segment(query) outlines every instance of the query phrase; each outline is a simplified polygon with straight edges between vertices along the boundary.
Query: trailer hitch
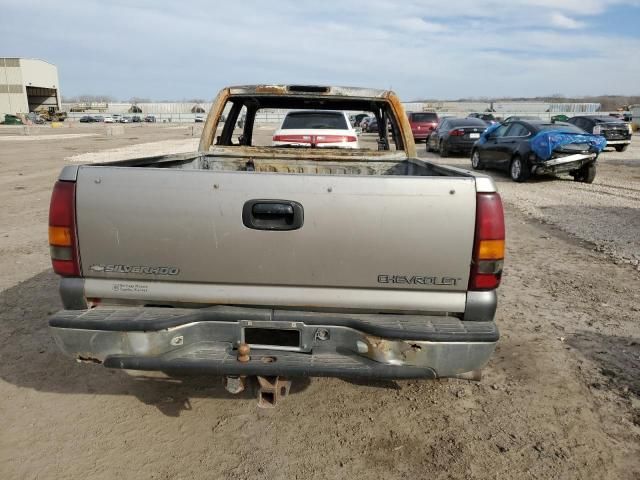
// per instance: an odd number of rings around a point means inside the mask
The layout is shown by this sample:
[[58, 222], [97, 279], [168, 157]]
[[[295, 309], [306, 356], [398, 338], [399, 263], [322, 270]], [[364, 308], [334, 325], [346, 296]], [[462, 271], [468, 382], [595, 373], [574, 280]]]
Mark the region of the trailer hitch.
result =
[[257, 376], [258, 384], [258, 408], [275, 408], [278, 402], [289, 394], [291, 385], [291, 381], [278, 376], [268, 376], [270, 377]]

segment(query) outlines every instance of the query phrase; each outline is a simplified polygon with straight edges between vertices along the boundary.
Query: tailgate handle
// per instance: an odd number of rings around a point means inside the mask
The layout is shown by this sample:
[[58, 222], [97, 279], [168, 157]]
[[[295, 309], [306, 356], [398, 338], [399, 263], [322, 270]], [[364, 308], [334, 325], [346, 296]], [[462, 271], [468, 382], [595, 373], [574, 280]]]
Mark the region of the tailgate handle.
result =
[[298, 202], [286, 200], [256, 199], [245, 202], [242, 213], [243, 223], [248, 228], [259, 230], [282, 231], [296, 230], [302, 227], [304, 219], [304, 214], [302, 205]]

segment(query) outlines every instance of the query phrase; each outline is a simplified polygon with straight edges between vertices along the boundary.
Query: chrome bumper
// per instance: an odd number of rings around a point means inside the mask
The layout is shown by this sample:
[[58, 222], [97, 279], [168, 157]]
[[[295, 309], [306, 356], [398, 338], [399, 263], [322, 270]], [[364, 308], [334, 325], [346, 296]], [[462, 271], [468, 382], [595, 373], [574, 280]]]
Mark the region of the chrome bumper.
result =
[[[198, 311], [186, 309], [138, 309], [63, 311], [53, 316], [50, 321], [52, 335], [61, 350], [79, 361], [101, 363], [108, 367], [141, 370], [186, 371], [205, 372], [217, 375], [259, 375], [394, 378], [423, 378], [450, 377], [483, 368], [493, 352], [499, 335], [494, 322], [466, 322], [450, 317], [425, 317], [424, 325], [416, 324], [414, 316], [409, 316], [405, 324], [395, 315], [381, 320], [382, 324], [373, 322], [375, 315], [344, 315], [303, 312], [285, 312], [283, 320], [272, 314], [264, 318], [242, 319], [242, 312], [253, 309], [231, 309], [235, 315], [227, 315], [229, 310], [215, 310], [214, 320], [209, 309]], [[237, 358], [237, 346], [244, 342], [244, 330], [251, 327], [299, 331], [299, 344], [295, 346], [252, 345], [249, 362], [240, 362]], [[386, 331], [402, 338], [379, 336]], [[163, 328], [151, 328], [152, 324]]]

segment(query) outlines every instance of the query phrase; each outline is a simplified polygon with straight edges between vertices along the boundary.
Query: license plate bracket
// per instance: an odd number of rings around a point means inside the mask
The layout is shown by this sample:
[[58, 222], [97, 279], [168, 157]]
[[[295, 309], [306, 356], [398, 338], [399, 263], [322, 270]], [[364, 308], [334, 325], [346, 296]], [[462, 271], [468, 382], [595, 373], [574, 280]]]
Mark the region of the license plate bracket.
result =
[[310, 351], [313, 331], [307, 331], [303, 322], [266, 321], [240, 320], [238, 327], [237, 344], [247, 343], [253, 349], [262, 349], [288, 351], [303, 352]]

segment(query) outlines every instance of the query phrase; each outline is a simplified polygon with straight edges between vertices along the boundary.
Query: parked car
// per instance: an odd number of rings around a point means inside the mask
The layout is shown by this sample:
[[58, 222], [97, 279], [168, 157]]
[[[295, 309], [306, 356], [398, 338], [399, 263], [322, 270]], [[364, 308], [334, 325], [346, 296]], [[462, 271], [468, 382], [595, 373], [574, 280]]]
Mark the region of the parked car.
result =
[[141, 117], [137, 115], [135, 115], [131, 117], [131, 122], [134, 123], [141, 123], [142, 121]]
[[119, 120], [120, 123], [130, 123], [131, 121], [131, 117], [129, 116], [121, 116]]
[[362, 126], [360, 124], [363, 119], [369, 116], [365, 113], [361, 113], [359, 114], [353, 115], [352, 126], [354, 127], [358, 127]]
[[115, 121], [113, 117], [109, 115], [108, 115], [104, 117], [104, 123], [114, 123], [114, 121]]
[[203, 123], [205, 121], [205, 117], [202, 115], [196, 115], [194, 119], [195, 123]]
[[151, 123], [155, 123], [156, 121], [156, 117], [153, 115], [148, 115], [144, 118], [144, 122]]
[[489, 113], [470, 113], [467, 118], [478, 118], [482, 120], [487, 124], [489, 125], [493, 124], [497, 122], [497, 120], [493, 114]]
[[613, 146], [617, 152], [621, 152], [625, 151], [631, 143], [633, 131], [631, 125], [621, 119], [609, 116], [585, 116], [573, 116], [568, 122], [574, 125], [589, 133], [603, 136], [607, 141], [607, 146]]
[[97, 123], [103, 123], [104, 121], [104, 117], [100, 115], [95, 115], [97, 116], [93, 116], [93, 121]]
[[378, 133], [378, 123], [377, 119], [374, 117], [369, 119], [364, 128], [363, 131], [367, 133]]
[[365, 132], [367, 131], [367, 125], [373, 120], [375, 120], [375, 117], [371, 116], [366, 116], [361, 120], [359, 125], [362, 131]]
[[351, 125], [345, 112], [341, 111], [319, 110], [301, 110], [287, 112], [280, 128], [273, 134], [272, 146], [291, 147], [324, 147], [359, 148], [357, 134]]
[[508, 117], [500, 123], [504, 124], [515, 121], [543, 121], [540, 117], [536, 116], [518, 115], [514, 116], [512, 116]]
[[91, 123], [95, 122], [95, 121], [94, 117], [87, 115], [83, 116], [79, 119], [80, 124], [81, 123]]
[[112, 116], [114, 120], [114, 122], [119, 122], [120, 118], [122, 118], [122, 115], [120, 114], [113, 114]]
[[440, 123], [427, 139], [426, 144], [426, 150], [429, 152], [438, 151], [441, 157], [446, 157], [454, 152], [468, 154], [470, 153], [474, 143], [479, 139], [483, 131], [487, 128], [487, 124], [479, 118], [457, 118], [453, 117], [444, 119]]
[[[220, 112], [229, 105], [248, 107], [247, 124], [264, 109], [314, 109], [287, 116], [284, 132], [320, 127], [322, 135], [339, 127], [342, 136], [353, 131], [340, 110], [359, 110], [365, 104], [393, 119], [405, 141], [373, 151], [307, 148], [293, 152], [253, 144], [251, 130], [243, 144], [237, 144], [234, 128], [239, 112], [235, 107], [218, 135], [219, 117], [204, 125], [198, 152], [141, 158], [96, 164], [66, 165], [52, 191], [49, 220], [49, 239], [54, 272], [62, 277], [58, 288], [64, 309], [48, 318], [55, 345], [75, 360], [109, 368], [226, 376], [226, 389], [237, 394], [244, 389], [244, 376], [258, 376], [258, 399], [275, 403], [284, 377], [323, 376], [376, 379], [478, 378], [494, 350], [500, 334], [494, 321], [505, 247], [504, 210], [492, 178], [419, 160], [398, 96], [388, 91], [318, 86], [281, 86], [266, 88], [261, 85], [226, 88], [218, 95], [211, 111]], [[366, 167], [375, 159], [386, 165]]]
[[7, 125], [23, 125], [22, 121], [18, 116], [9, 114], [4, 114], [4, 119], [0, 124]]
[[414, 140], [417, 143], [422, 140], [426, 141], [431, 132], [436, 129], [439, 120], [438, 115], [434, 112], [408, 112], [408, 118]]
[[569, 173], [576, 181], [592, 183], [596, 174], [596, 160], [606, 142], [600, 137], [589, 134], [572, 124], [529, 120], [527, 121], [514, 121], [504, 124], [497, 124], [487, 130], [473, 148], [471, 156], [471, 164], [474, 169], [495, 168], [508, 171], [511, 179], [517, 182], [526, 181], [531, 175], [546, 174]]

